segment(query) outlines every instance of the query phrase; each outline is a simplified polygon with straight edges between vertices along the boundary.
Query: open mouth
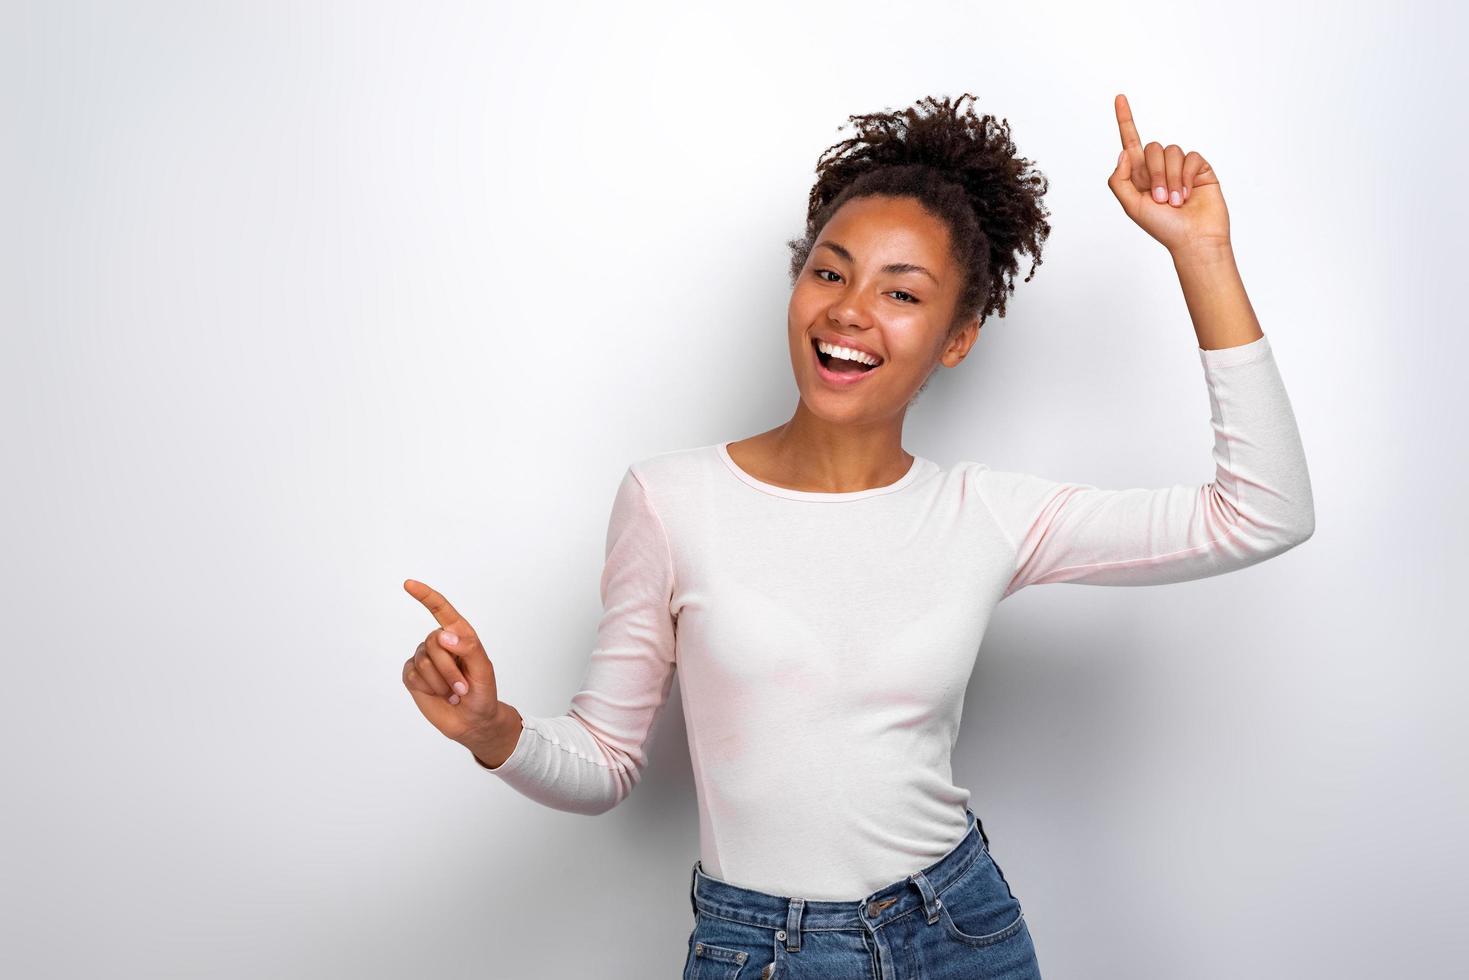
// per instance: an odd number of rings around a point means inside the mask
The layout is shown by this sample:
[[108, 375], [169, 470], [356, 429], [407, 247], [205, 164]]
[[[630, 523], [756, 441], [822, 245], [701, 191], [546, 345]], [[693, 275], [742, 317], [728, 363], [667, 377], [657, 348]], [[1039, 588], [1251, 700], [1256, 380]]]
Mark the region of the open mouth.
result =
[[817, 360], [818, 366], [823, 377], [839, 383], [848, 383], [864, 377], [882, 366], [883, 361], [876, 365], [871, 365], [826, 354], [819, 349], [817, 340], [813, 337], [811, 344]]

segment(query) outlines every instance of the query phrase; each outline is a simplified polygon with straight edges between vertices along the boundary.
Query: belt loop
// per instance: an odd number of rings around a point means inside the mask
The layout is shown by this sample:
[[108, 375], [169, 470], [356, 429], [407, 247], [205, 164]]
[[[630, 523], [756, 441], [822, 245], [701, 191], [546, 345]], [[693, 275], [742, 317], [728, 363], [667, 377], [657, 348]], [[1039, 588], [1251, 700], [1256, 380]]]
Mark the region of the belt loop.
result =
[[971, 823], [979, 828], [980, 835], [986, 850], [988, 850], [989, 842], [988, 838], [984, 830], [982, 822], [970, 807], [966, 805], [966, 813]]
[[696, 860], [693, 865], [690, 882], [689, 897], [692, 911], [697, 917], [697, 905], [695, 899], [695, 891], [700, 860]]
[[794, 897], [789, 901], [787, 923], [785, 934], [786, 951], [791, 952], [796, 952], [800, 951], [801, 933], [801, 919], [805, 902], [804, 898]]
[[931, 883], [923, 871], [918, 871], [909, 876], [910, 881], [917, 885], [923, 897], [925, 913], [929, 924], [933, 924], [938, 919], [940, 902]]

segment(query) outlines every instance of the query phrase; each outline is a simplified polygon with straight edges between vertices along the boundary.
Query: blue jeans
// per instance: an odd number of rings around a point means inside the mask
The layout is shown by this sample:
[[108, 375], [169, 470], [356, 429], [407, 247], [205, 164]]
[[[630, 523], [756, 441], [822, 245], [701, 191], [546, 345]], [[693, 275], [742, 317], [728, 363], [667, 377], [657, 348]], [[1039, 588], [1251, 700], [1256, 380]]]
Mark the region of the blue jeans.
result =
[[969, 830], [956, 846], [936, 862], [861, 899], [849, 901], [812, 901], [742, 888], [705, 873], [696, 860], [691, 878], [690, 898], [695, 920], [682, 980], [915, 980], [991, 978], [998, 980], [1038, 980], [1040, 976], [1035, 949], [1020, 905], [990, 853], [988, 838], [973, 811], [966, 806]]

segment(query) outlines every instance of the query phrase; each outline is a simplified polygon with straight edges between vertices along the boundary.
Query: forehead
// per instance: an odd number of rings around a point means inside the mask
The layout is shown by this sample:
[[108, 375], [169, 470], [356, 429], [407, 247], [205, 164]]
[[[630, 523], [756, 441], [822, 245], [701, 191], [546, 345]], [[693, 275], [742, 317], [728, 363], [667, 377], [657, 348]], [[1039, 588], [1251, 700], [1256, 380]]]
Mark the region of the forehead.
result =
[[949, 232], [945, 223], [912, 198], [864, 197], [846, 202], [823, 228], [818, 241], [837, 240], [852, 251], [859, 262], [867, 258], [889, 258], [897, 252], [914, 261], [922, 261], [920, 255], [940, 265], [947, 252]]

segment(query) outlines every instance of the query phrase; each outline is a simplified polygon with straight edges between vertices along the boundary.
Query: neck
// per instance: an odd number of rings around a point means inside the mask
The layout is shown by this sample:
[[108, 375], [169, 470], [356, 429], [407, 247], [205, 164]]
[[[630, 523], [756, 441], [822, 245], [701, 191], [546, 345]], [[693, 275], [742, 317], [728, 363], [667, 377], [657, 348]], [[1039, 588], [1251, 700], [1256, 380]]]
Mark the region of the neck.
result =
[[761, 454], [768, 469], [782, 476], [788, 485], [811, 488], [823, 492], [847, 492], [885, 485], [895, 482], [908, 472], [915, 459], [902, 448], [902, 417], [873, 423], [844, 423], [834, 422], [812, 415], [801, 402], [791, 420], [757, 438], [763, 441]]

